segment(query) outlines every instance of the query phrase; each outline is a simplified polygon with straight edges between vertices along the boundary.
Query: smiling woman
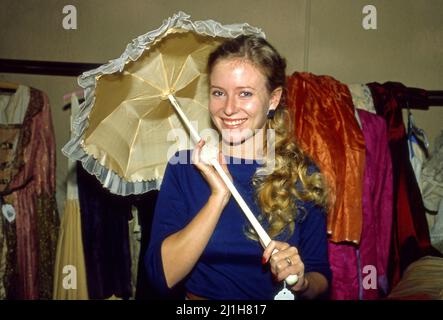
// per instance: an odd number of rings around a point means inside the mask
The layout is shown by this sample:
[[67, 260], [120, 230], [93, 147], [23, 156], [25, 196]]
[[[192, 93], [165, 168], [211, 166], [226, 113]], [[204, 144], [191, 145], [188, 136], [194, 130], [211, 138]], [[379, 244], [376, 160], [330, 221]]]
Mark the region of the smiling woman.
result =
[[[144, 261], [151, 281], [162, 293], [167, 293], [179, 283], [183, 283], [187, 291], [187, 298], [226, 299], [272, 299], [281, 288], [279, 282], [291, 275], [297, 275], [299, 280], [288, 288], [306, 299], [318, 297], [327, 291], [330, 274], [327, 252], [326, 221], [324, 209], [326, 195], [322, 177], [314, 165], [301, 151], [293, 140], [289, 118], [282, 96], [285, 88], [285, 61], [267, 41], [257, 36], [242, 36], [227, 40], [212, 52], [208, 60], [210, 94], [209, 109], [213, 123], [222, 135], [219, 159], [224, 170], [242, 194], [248, 205], [265, 227], [273, 240], [263, 252], [255, 232], [247, 223], [225, 184], [212, 166], [204, 163], [199, 156], [205, 141], [201, 141], [192, 152], [192, 164], [172, 163], [168, 165], [157, 202], [150, 245]], [[273, 148], [272, 155], [259, 160], [260, 149]], [[266, 131], [275, 131], [274, 141], [267, 141]], [[263, 133], [257, 144], [256, 133]]]
[[[212, 119], [218, 130], [222, 133], [223, 141], [232, 145], [236, 156], [246, 157], [245, 150], [250, 150], [250, 148], [245, 149], [243, 145], [240, 151], [233, 147], [243, 144], [250, 144], [250, 138], [259, 131], [265, 129], [268, 111], [275, 109], [279, 103], [282, 93], [282, 87], [277, 87], [270, 95], [266, 86], [266, 80], [262, 73], [250, 62], [246, 60], [238, 58], [232, 58], [219, 61], [212, 68], [210, 83], [210, 99], [209, 108]], [[264, 147], [256, 144], [256, 148]]]

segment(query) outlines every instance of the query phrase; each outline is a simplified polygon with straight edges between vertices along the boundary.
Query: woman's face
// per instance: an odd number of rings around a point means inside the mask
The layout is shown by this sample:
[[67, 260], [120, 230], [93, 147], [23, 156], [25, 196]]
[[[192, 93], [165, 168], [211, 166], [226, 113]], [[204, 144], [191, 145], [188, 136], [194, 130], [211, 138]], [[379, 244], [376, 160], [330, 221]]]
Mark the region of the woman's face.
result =
[[223, 59], [215, 63], [210, 76], [210, 90], [209, 109], [213, 122], [222, 135], [224, 141], [231, 144], [236, 145], [244, 142], [250, 139], [256, 134], [258, 129], [263, 129], [266, 123], [268, 110], [276, 108], [279, 102], [281, 94], [281, 89], [276, 89], [271, 95], [267, 89], [265, 76], [251, 63], [244, 59]]

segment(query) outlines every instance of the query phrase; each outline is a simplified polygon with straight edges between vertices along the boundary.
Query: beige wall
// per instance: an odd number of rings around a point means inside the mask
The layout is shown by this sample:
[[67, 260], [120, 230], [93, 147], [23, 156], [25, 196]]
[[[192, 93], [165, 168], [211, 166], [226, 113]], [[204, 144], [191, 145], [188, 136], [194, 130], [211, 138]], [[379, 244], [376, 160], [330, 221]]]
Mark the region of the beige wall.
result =
[[[319, 74], [327, 74], [347, 83], [398, 81], [410, 86], [443, 90], [443, 23], [441, 17], [443, 10], [443, 0], [416, 1], [412, 0], [311, 0], [242, 0], [225, 0], [221, 1], [201, 0], [124, 0], [29, 0], [25, 1], [2, 0], [0, 15], [0, 58], [103, 63], [120, 55], [130, 40], [139, 35], [158, 27], [164, 19], [181, 10], [190, 14], [193, 20], [213, 19], [223, 23], [247, 22], [263, 29], [269, 39], [288, 60], [288, 73], [298, 70], [304, 70]], [[50, 97], [58, 150], [57, 157], [58, 195], [59, 205], [63, 203], [67, 160], [59, 150], [67, 142], [69, 134], [69, 112], [61, 110], [64, 104], [63, 95], [77, 89], [76, 78], [13, 74], [0, 74], [0, 81], [5, 80], [23, 83], [45, 91]], [[432, 141], [443, 127], [443, 107], [433, 107], [427, 111], [413, 111], [417, 124], [427, 131]], [[367, 4], [375, 5], [378, 12], [378, 29], [366, 31], [362, 27], [362, 7]], [[69, 3], [78, 9], [78, 30], [66, 30], [62, 29], [63, 7]]]

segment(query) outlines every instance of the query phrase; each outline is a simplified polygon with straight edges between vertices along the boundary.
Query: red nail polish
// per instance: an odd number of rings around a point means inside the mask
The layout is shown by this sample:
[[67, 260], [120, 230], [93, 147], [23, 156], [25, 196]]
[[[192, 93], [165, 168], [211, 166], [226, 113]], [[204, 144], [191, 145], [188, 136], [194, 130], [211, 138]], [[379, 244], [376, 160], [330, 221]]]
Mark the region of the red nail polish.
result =
[[264, 257], [262, 257], [262, 263], [263, 265], [267, 263], [267, 259]]

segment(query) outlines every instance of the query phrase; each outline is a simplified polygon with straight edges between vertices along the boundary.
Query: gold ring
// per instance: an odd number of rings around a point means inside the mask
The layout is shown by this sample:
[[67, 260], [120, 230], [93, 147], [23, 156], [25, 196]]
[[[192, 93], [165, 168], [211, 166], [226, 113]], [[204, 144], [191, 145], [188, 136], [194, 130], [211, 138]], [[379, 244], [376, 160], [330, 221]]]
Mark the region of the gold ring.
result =
[[285, 259], [289, 266], [292, 266], [292, 260], [288, 257], [285, 258]]

